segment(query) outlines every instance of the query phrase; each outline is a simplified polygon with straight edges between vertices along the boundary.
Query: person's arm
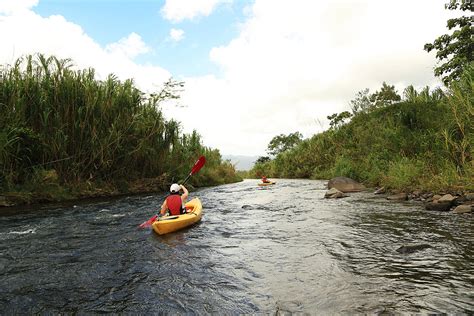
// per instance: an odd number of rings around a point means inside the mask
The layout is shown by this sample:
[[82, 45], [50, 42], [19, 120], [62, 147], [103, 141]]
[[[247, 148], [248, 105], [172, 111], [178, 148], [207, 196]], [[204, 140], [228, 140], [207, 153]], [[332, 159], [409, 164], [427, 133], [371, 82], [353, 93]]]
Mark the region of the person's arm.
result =
[[161, 207], [160, 214], [161, 216], [162, 214], [162, 216], [166, 214], [167, 208], [166, 198]]
[[188, 189], [187, 191], [186, 187], [183, 186], [185, 185], [180, 185], [181, 189], [183, 190], [183, 194], [181, 196], [183, 202], [186, 202], [187, 199], [189, 194]]

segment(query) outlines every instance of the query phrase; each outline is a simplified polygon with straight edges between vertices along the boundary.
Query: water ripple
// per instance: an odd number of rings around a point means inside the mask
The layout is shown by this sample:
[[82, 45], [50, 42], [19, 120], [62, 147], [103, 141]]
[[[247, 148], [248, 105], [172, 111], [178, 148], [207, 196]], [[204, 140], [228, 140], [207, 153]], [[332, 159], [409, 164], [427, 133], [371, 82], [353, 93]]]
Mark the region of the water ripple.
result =
[[[356, 193], [345, 199], [335, 200], [324, 199], [326, 181], [277, 179], [277, 185], [259, 188], [255, 180], [199, 190], [190, 195], [200, 197], [204, 206], [204, 219], [195, 226], [169, 235], [159, 236], [148, 230], [137, 230], [137, 225], [154, 214], [161, 204], [164, 195], [137, 196], [104, 201], [12, 212], [0, 217], [0, 314], [75, 313], [85, 314], [106, 313], [145, 314], [284, 314], [297, 313], [320, 314], [427, 314], [431, 313], [470, 314], [474, 309], [474, 269], [472, 264], [474, 235], [471, 214], [456, 216], [452, 214], [427, 212], [420, 205], [410, 202], [390, 203], [369, 193]], [[397, 252], [402, 245], [429, 245], [411, 253]]]

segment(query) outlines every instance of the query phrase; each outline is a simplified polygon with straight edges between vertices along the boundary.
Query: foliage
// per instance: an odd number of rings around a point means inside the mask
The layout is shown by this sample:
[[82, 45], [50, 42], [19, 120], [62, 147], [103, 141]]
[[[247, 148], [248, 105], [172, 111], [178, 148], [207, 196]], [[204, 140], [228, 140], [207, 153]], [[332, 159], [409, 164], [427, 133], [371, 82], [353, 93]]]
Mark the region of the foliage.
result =
[[329, 116], [327, 116], [327, 118], [330, 122], [330, 128], [337, 128], [343, 124], [344, 124], [345, 120], [350, 118], [352, 115], [350, 112], [346, 111], [339, 113], [335, 113]]
[[357, 166], [354, 163], [354, 161], [344, 156], [339, 156], [336, 160], [332, 169], [332, 174], [336, 175], [343, 176], [355, 179], [360, 177]]
[[441, 101], [445, 95], [442, 89], [438, 88], [431, 92], [429, 86], [427, 86], [419, 92], [411, 85], [404, 90], [403, 94], [404, 100], [410, 102], [414, 103], [419, 102], [436, 102], [436, 103]]
[[277, 136], [274, 137], [270, 142], [268, 146], [267, 151], [269, 154], [274, 156], [279, 154], [295, 146], [302, 141], [303, 136], [302, 134], [298, 132], [294, 132], [287, 135], [281, 134]]
[[263, 163], [268, 162], [272, 159], [270, 157], [266, 156], [260, 156], [260, 157], [254, 162], [258, 164], [259, 163]]
[[[439, 37], [432, 43], [425, 44], [424, 49], [428, 52], [435, 50], [437, 51], [436, 56], [441, 63], [434, 71], [436, 76], [441, 76], [443, 81], [446, 85], [460, 77], [464, 68], [474, 60], [473, 54], [474, 48], [474, 40], [473, 42], [474, 30], [472, 24], [474, 20], [474, 16], [470, 15], [449, 19], [447, 25], [448, 30], [452, 30], [452, 34], [445, 34]], [[474, 9], [474, 5], [472, 0], [451, 0], [444, 6], [450, 10], [456, 10], [467, 11], [472, 13]]]
[[249, 170], [237, 170], [236, 172], [237, 176], [241, 178], [242, 179], [251, 178], [252, 176], [250, 175]]
[[393, 104], [393, 103], [401, 100], [401, 97], [397, 93], [394, 86], [387, 85], [384, 81], [381, 88], [381, 89], [370, 96], [370, 101], [374, 107], [381, 107]]
[[208, 162], [206, 168], [207, 176], [194, 178], [195, 184], [206, 185], [237, 180], [233, 166], [222, 160], [219, 152], [203, 146], [198, 133], [182, 134], [180, 124], [173, 120], [165, 120], [159, 106], [163, 101], [178, 99], [183, 83], [170, 79], [161, 90], [148, 96], [136, 88], [132, 80], [120, 81], [112, 74], [104, 80], [96, 80], [94, 69], [74, 70], [70, 60], [60, 60], [53, 56], [31, 55], [19, 59], [11, 66], [4, 66], [0, 71], [0, 155], [0, 191], [15, 190], [36, 181], [33, 170], [39, 169], [54, 170], [57, 174], [61, 185], [74, 187], [81, 183], [117, 183], [145, 178], [164, 177], [170, 182], [174, 178], [184, 178], [198, 157], [204, 153]]
[[420, 180], [425, 173], [424, 166], [424, 162], [419, 160], [407, 158], [408, 157], [400, 157], [400, 160], [390, 161], [388, 169], [387, 174], [383, 176], [381, 180], [381, 184], [387, 187], [391, 187], [407, 189], [415, 189]]
[[274, 164], [270, 161], [268, 162], [255, 164], [253, 168], [249, 171], [249, 176], [256, 178], [261, 178], [262, 176], [273, 177], [274, 177], [275, 173], [273, 169]]
[[350, 101], [351, 111], [352, 109], [352, 114], [354, 115], [359, 112], [364, 112], [368, 111], [372, 104], [370, 100], [369, 92], [368, 88], [358, 92], [356, 95], [356, 98]]
[[[404, 100], [389, 102], [379, 107], [372, 104], [368, 107], [357, 107], [350, 121], [304, 140], [296, 146], [279, 154], [271, 162], [257, 163], [249, 173], [256, 177], [260, 172], [271, 177], [302, 178], [317, 178], [326, 179], [337, 176], [347, 176], [370, 185], [383, 185], [389, 188], [405, 189], [412, 188], [434, 189], [473, 188], [474, 162], [474, 109], [473, 105], [474, 91], [474, 65], [469, 65], [465, 70], [459, 81], [453, 82], [447, 91], [425, 88], [417, 92], [412, 86], [405, 89]], [[357, 95], [358, 98], [368, 97], [368, 91]]]
[[451, 112], [451, 119], [444, 127], [442, 134], [444, 139], [445, 149], [447, 153], [458, 169], [460, 170], [468, 166], [468, 163], [473, 161], [474, 141], [474, 96], [472, 92], [474, 91], [474, 63], [472, 63], [466, 68], [469, 70], [464, 72], [460, 81], [452, 83], [452, 88], [449, 92], [446, 101]]
[[[350, 104], [352, 115], [347, 112], [343, 112], [339, 114], [333, 114], [332, 116], [328, 116], [328, 119], [333, 123], [334, 119], [337, 121], [333, 124], [331, 124], [330, 123], [331, 127], [340, 121], [347, 119], [356, 114], [362, 112], [367, 112], [377, 108], [388, 106], [392, 104], [401, 100], [401, 96], [396, 92], [394, 85], [389, 85], [385, 82], [383, 82], [381, 89], [372, 94], [369, 93], [369, 89], [362, 90], [357, 93], [355, 99], [351, 100]], [[407, 93], [413, 93], [414, 88], [412, 87], [405, 92]], [[342, 115], [345, 117], [340, 117]]]

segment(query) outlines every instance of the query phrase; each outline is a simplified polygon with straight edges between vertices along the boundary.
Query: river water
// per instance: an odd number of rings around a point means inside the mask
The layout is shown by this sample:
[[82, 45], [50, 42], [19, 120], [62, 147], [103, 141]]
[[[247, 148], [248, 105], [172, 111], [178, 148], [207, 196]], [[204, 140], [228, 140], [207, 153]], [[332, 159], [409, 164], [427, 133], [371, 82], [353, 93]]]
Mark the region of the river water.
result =
[[[121, 313], [222, 314], [302, 312], [312, 314], [368, 313], [373, 314], [396, 313], [433, 313], [470, 314], [474, 312], [473, 218], [471, 214], [434, 213], [424, 210], [420, 204], [389, 202], [370, 193], [355, 193], [346, 199], [329, 200], [323, 198], [326, 182], [306, 180], [278, 180], [277, 185], [259, 188], [256, 180], [202, 189], [190, 194], [201, 199], [204, 209], [203, 221], [191, 228], [160, 237], [150, 230], [139, 230], [137, 225], [152, 216], [161, 203], [163, 195], [139, 196], [67, 206], [48, 206], [0, 215], [0, 314], [62, 313]], [[409, 254], [401, 254], [395, 250], [404, 244], [428, 244], [432, 247]]]

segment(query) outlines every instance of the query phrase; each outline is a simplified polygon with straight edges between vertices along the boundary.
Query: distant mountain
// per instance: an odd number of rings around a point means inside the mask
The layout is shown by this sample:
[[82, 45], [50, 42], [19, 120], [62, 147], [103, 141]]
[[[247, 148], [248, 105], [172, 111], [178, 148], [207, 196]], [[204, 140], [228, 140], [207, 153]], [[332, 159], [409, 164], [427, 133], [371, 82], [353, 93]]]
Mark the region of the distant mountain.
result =
[[254, 156], [234, 155], [222, 155], [223, 160], [230, 160], [232, 164], [234, 164], [235, 165], [237, 170], [250, 170], [253, 166], [255, 162], [258, 158], [258, 156]]

